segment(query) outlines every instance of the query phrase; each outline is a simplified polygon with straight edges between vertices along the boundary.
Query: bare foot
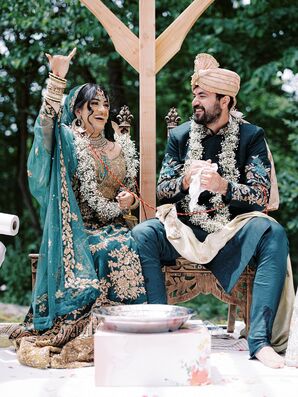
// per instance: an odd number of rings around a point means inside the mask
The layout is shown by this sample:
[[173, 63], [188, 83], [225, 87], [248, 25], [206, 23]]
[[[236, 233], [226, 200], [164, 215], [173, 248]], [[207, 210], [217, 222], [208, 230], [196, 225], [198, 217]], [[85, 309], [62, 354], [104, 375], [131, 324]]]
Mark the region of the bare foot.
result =
[[284, 366], [284, 358], [275, 352], [273, 348], [269, 346], [266, 346], [262, 348], [255, 354], [255, 357], [265, 365], [271, 368], [283, 368]]

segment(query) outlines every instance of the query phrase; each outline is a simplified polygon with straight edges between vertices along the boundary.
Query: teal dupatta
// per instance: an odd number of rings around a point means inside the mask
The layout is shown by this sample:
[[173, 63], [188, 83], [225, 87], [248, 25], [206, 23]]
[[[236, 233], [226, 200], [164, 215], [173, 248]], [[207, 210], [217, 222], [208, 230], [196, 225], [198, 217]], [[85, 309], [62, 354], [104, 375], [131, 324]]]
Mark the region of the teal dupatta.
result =
[[72, 188], [71, 181], [77, 166], [73, 135], [69, 126], [74, 118], [72, 107], [80, 87], [72, 89], [65, 102], [61, 123], [58, 117], [54, 118], [54, 138], [52, 154], [45, 149], [41, 115], [37, 118], [34, 129], [35, 139], [28, 160], [28, 170], [30, 190], [41, 206], [41, 218], [44, 228], [40, 251], [36, 281], [32, 303], [34, 328], [38, 330], [49, 329], [53, 324], [55, 318], [91, 304], [100, 294], [100, 287], [89, 248], [88, 241], [80, 211]]

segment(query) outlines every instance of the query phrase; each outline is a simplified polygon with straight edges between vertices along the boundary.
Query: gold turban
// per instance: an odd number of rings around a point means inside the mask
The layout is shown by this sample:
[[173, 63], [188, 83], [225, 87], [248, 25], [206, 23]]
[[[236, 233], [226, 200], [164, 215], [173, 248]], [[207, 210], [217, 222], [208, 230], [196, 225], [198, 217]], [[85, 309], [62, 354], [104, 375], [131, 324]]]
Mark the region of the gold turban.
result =
[[208, 54], [201, 53], [197, 55], [194, 62], [195, 66], [191, 81], [192, 89], [198, 86], [207, 91], [219, 94], [227, 95], [235, 98], [240, 88], [240, 78], [238, 74], [232, 71], [225, 69], [219, 68], [219, 64], [214, 57]]

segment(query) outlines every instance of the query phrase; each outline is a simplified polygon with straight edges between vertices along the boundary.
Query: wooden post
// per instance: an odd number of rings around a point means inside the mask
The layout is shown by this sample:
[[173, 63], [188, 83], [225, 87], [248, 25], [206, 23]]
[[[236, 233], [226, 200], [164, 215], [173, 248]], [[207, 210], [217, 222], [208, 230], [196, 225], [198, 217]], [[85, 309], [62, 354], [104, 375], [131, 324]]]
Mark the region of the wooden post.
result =
[[[155, 0], [139, 0], [139, 39], [134, 34], [99, 0], [80, 0], [97, 18], [105, 28], [110, 36], [117, 51], [140, 75], [140, 162], [141, 166], [140, 173], [140, 188], [142, 198], [154, 208], [156, 204], [156, 178], [156, 74], [179, 50], [186, 35], [199, 17], [215, 0], [193, 0], [180, 16], [155, 40]], [[146, 214], [148, 218], [155, 216], [155, 210], [145, 207]], [[140, 220], [145, 220], [145, 212], [141, 208]]]
[[100, 0], [80, 0], [95, 16], [99, 20], [106, 30], [110, 37], [114, 45], [116, 50], [135, 70], [139, 72], [138, 58], [139, 52], [139, 40], [127, 26], [123, 24], [123, 22], [110, 11], [108, 7], [103, 4]]
[[[155, 181], [156, 175], [156, 108], [155, 104], [156, 90], [155, 65], [155, 0], [140, 0], [139, 23], [139, 57], [140, 79], [140, 168], [140, 188], [142, 196], [149, 204], [155, 207], [156, 203]], [[146, 214], [148, 218], [155, 216], [155, 210], [145, 207]], [[145, 214], [143, 208], [141, 208], [141, 220], [145, 220]]]
[[193, 0], [193, 2], [181, 13], [177, 19], [175, 19], [167, 29], [161, 33], [159, 37], [156, 40], [156, 73], [179, 51], [184, 40], [187, 34], [197, 20], [200, 16], [215, 0]]

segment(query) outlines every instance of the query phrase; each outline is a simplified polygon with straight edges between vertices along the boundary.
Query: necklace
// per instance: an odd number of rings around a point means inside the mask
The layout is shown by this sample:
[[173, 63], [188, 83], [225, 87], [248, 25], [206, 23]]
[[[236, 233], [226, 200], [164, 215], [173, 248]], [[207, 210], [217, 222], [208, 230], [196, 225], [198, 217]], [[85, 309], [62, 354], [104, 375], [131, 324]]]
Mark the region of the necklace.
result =
[[[236, 167], [236, 160], [235, 156], [239, 141], [239, 119], [237, 119], [230, 117], [228, 125], [222, 131], [224, 137], [221, 146], [222, 151], [218, 154], [219, 160], [219, 165], [222, 170], [222, 175], [227, 181], [237, 183], [240, 175], [238, 170]], [[217, 193], [211, 197], [210, 202], [217, 210], [215, 215], [212, 218], [206, 211], [206, 206], [197, 204], [193, 211], [197, 214], [191, 215], [190, 220], [194, 225], [198, 225], [204, 230], [211, 233], [219, 230], [230, 221], [230, 213], [227, 205], [224, 204], [221, 194]], [[203, 155], [203, 149], [202, 140], [206, 135], [206, 128], [202, 125], [196, 123], [192, 120], [190, 133], [188, 158], [185, 163], [184, 172], [188, 169], [193, 159], [202, 159]], [[189, 211], [189, 204], [190, 198], [189, 195], [183, 200], [182, 205], [185, 211]]]
[[99, 136], [92, 138], [94, 137], [89, 136], [88, 139], [90, 143], [93, 147], [101, 150], [105, 148], [108, 144], [109, 141], [107, 139], [104, 135], [104, 133], [103, 132], [98, 135]]

